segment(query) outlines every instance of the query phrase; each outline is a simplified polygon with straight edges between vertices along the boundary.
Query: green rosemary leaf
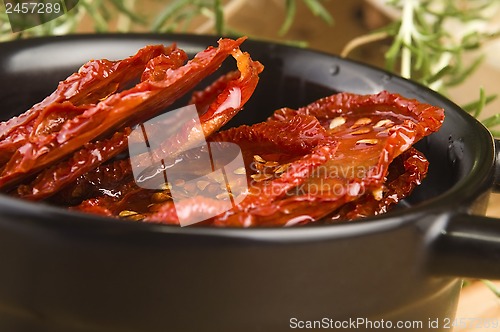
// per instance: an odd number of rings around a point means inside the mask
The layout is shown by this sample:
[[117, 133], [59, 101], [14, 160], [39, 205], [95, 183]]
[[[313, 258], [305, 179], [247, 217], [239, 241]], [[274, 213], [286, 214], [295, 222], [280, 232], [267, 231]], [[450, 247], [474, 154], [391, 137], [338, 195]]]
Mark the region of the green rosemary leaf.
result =
[[498, 125], [500, 125], [500, 113], [497, 113], [483, 120], [482, 121], [483, 125], [487, 127], [488, 128], [494, 127]]
[[108, 22], [112, 19], [113, 15], [109, 7], [101, 1], [101, 5], [98, 8], [99, 11], [104, 19], [105, 20]]
[[486, 56], [482, 55], [478, 57], [470, 64], [470, 65], [463, 69], [456, 75], [455, 75], [449, 79], [446, 83], [449, 87], [451, 87], [459, 85], [462, 83], [476, 71], [483, 61], [485, 57]]
[[282, 44], [296, 47], [303, 48], [307, 48], [309, 45], [310, 44], [306, 41], [300, 40], [284, 40], [286, 41], [281, 41]]
[[304, 0], [305, 3], [309, 9], [315, 16], [319, 16], [324, 22], [330, 25], [333, 25], [334, 21], [333, 17], [330, 14], [326, 8], [321, 4], [319, 0]]
[[102, 16], [95, 6], [90, 3], [86, 1], [80, 1], [79, 3], [89, 14], [93, 21], [96, 32], [107, 32], [108, 30], [108, 26], [107, 22]]
[[160, 32], [162, 28], [166, 23], [170, 19], [179, 12], [191, 2], [188, 0], [176, 0], [167, 6], [166, 5], [157, 17], [156, 17], [151, 28], [152, 32]]
[[462, 38], [461, 45], [463, 49], [470, 50], [478, 49], [481, 45], [482, 37], [477, 31], [473, 31], [467, 34]]
[[486, 97], [484, 89], [481, 86], [480, 90], [480, 94], [478, 102], [478, 106], [473, 114], [474, 117], [478, 118], [484, 108], [486, 104]]
[[221, 0], [214, 0], [213, 8], [215, 15], [215, 30], [218, 35], [224, 35], [224, 16], [223, 7], [221, 3]]
[[[485, 94], [482, 88], [480, 88], [480, 99], [462, 106], [462, 110], [463, 109], [468, 112], [474, 114], [480, 114], [482, 110], [483, 109], [481, 108], [490, 103], [496, 99], [498, 95], [492, 95], [484, 96], [482, 101], [481, 98], [481, 94]], [[493, 124], [495, 120], [495, 116], [492, 117], [482, 121], [485, 122]]]
[[402, 40], [398, 37], [396, 37], [388, 51], [385, 53], [386, 65], [386, 69], [394, 71], [395, 64], [398, 57], [400, 53], [402, 45]]
[[295, 18], [296, 10], [296, 0], [286, 0], [285, 4], [286, 10], [285, 19], [278, 33], [278, 34], [282, 36], [286, 34], [290, 28]]
[[500, 137], [500, 130], [494, 130], [490, 128], [488, 128], [488, 129], [493, 137]]
[[146, 24], [146, 20], [135, 13], [125, 6], [123, 0], [111, 0], [111, 2], [117, 10], [125, 15], [130, 18], [133, 22], [141, 24]]
[[451, 71], [452, 67], [451, 66], [448, 66], [444, 67], [436, 73], [433, 74], [429, 77], [425, 79], [427, 85], [429, 85], [441, 79]]
[[487, 280], [481, 280], [483, 283], [484, 284], [499, 298], [500, 298], [500, 289], [494, 285], [491, 281]]
[[183, 31], [187, 31], [187, 30], [191, 23], [194, 18], [200, 14], [200, 11], [197, 9], [192, 11], [187, 11], [187, 12], [180, 15], [178, 17], [176, 20], [182, 22], [180, 30]]
[[411, 45], [404, 44], [407, 48], [411, 49], [414, 53], [415, 54], [414, 67], [416, 71], [424, 70], [428, 67], [426, 67], [427, 61], [430, 57], [428, 53], [423, 51], [424, 49], [424, 42], [420, 40], [416, 39], [415, 41], [414, 39], [415, 46]]

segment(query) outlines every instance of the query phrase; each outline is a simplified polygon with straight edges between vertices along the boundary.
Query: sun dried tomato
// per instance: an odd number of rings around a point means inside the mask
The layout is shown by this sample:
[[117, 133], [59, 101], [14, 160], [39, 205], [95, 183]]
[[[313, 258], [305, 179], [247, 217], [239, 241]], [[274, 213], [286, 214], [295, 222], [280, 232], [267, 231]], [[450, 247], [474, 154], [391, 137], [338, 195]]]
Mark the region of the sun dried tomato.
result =
[[162, 57], [162, 63], [170, 63], [164, 69], [170, 68], [163, 80], [156, 81], [156, 75], [151, 76], [134, 87], [119, 93], [113, 94], [81, 114], [65, 122], [57, 133], [51, 133], [24, 144], [11, 158], [0, 175], [0, 188], [5, 188], [58, 161], [76, 150], [83, 145], [103, 135], [114, 131], [125, 125], [133, 125], [154, 115], [169, 105], [196, 85], [202, 79], [215, 71], [229, 54], [233, 54], [237, 60], [240, 71], [251, 74], [243, 75], [235, 82], [230, 82], [226, 90], [221, 93], [206, 113], [202, 115], [201, 120], [204, 131], [209, 132], [218, 128], [240, 110], [237, 108], [220, 110], [219, 107], [228, 97], [233, 89], [241, 89], [241, 106], [247, 101], [256, 85], [262, 67], [258, 62], [250, 61], [249, 56], [239, 52], [238, 46], [245, 40], [241, 38], [236, 41], [225, 39], [220, 40], [218, 48], [211, 47], [204, 51], [199, 53], [185, 65], [181, 66], [184, 61], [185, 53], [181, 51], [174, 51], [167, 55]]
[[[239, 49], [241, 40], [220, 39], [218, 48], [210, 47], [186, 63], [187, 55], [173, 45], [169, 48], [157, 46], [146, 47], [129, 59], [113, 62], [105, 60], [92, 61], [61, 84], [53, 94], [22, 115], [0, 124], [0, 188], [8, 192], [15, 184], [20, 184], [11, 194], [34, 200], [47, 199], [79, 211], [139, 221], [172, 224], [179, 224], [179, 218], [212, 216], [197, 225], [240, 227], [289, 226], [350, 220], [382, 213], [406, 197], [426, 176], [428, 164], [424, 156], [412, 147], [414, 143], [439, 129], [445, 116], [442, 109], [384, 91], [376, 95], [336, 94], [319, 100], [296, 110], [285, 108], [278, 110], [265, 122], [218, 132], [246, 103], [256, 88], [263, 66]], [[177, 133], [134, 159], [121, 155], [136, 138], [128, 127], [149, 119], [196, 86], [201, 80], [214, 72], [230, 54], [236, 59], [238, 70], [225, 74], [206, 88], [193, 94], [191, 100], [197, 109], [202, 130], [190, 123], [181, 123]], [[230, 187], [226, 176], [219, 178], [212, 173], [196, 182], [181, 181], [165, 184], [165, 188], [143, 189], [132, 174], [133, 167], [146, 165], [150, 174], [160, 174], [160, 165], [152, 164], [150, 160], [163, 160], [165, 155], [184, 161], [185, 166], [174, 171], [199, 176], [202, 172], [194, 162], [204, 150], [190, 150], [206, 140], [211, 144], [225, 142], [237, 144], [242, 151], [245, 168], [232, 170]], [[141, 76], [141, 81], [136, 86], [120, 92], [131, 79]], [[182, 191], [182, 199], [174, 202], [171, 194], [174, 187]], [[164, 129], [156, 127], [151, 134]]]
[[338, 210], [332, 213], [324, 222], [334, 222], [359, 219], [388, 212], [391, 207], [399, 202], [410, 194], [416, 186], [420, 185], [427, 174], [429, 163], [422, 153], [413, 148], [410, 148], [395, 159], [389, 166], [387, 179], [380, 191], [376, 196], [371, 193], [365, 195], [354, 201], [344, 205]]
[[17, 196], [27, 199], [34, 200], [40, 200], [48, 197], [54, 194], [62, 188], [73, 182], [80, 176], [95, 168], [99, 165], [125, 151], [128, 146], [127, 139], [130, 132], [130, 128], [125, 128], [124, 130], [116, 133], [109, 139], [86, 144], [83, 148], [74, 153], [70, 159], [59, 163], [41, 172], [31, 184], [24, 184], [17, 187]]
[[[360, 96], [348, 94], [335, 95], [297, 110], [287, 109], [278, 110], [268, 121], [250, 126], [242, 126], [223, 131], [210, 137], [211, 142], [236, 142], [242, 150], [247, 170], [247, 180], [250, 185], [246, 197], [231, 209], [217, 215], [201, 224], [206, 225], [239, 227], [304, 225], [329, 216], [331, 221], [346, 220], [381, 213], [408, 195], [425, 176], [427, 169], [425, 158], [410, 146], [415, 142], [438, 128], [443, 120], [443, 110], [384, 92], [374, 96]], [[84, 210], [96, 210], [98, 205], [105, 206], [104, 212], [117, 215], [131, 207], [137, 213], [129, 216], [142, 221], [178, 224], [178, 215], [195, 217], [219, 210], [224, 205], [223, 201], [202, 190], [175, 204], [169, 197], [169, 190], [161, 192], [135, 188], [117, 200], [104, 199], [100, 202], [94, 198], [77, 208]], [[215, 179], [211, 185], [220, 186], [221, 180]], [[154, 195], [163, 197], [162, 201], [155, 201]], [[132, 202], [142, 201], [140, 206]]]

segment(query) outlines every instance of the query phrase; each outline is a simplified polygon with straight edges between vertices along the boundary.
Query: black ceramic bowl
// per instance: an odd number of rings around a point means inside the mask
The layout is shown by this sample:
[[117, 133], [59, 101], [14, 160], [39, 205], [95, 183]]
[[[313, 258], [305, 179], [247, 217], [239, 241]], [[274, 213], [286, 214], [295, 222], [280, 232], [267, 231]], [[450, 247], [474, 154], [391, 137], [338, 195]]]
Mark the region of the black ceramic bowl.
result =
[[[0, 196], [0, 330], [12, 332], [99, 332], [262, 331], [269, 332], [288, 331], [306, 321], [316, 320], [333, 327], [356, 321], [353, 330], [371, 330], [384, 322], [412, 324], [410, 331], [446, 331], [446, 323], [454, 317], [462, 277], [500, 278], [500, 221], [482, 217], [490, 190], [499, 184], [499, 171], [493, 138], [483, 126], [450, 101], [422, 86], [365, 65], [307, 50], [246, 40], [242, 47], [266, 66], [258, 88], [245, 110], [233, 121], [233, 125], [264, 120], [273, 110], [284, 106], [297, 107], [337, 91], [370, 94], [385, 90], [445, 108], [446, 119], [441, 130], [416, 145], [429, 159], [431, 164], [428, 178], [405, 202], [405, 207], [381, 216], [347, 224], [281, 229], [245, 229], [185, 228], [126, 222], [80, 214], [49, 206], [21, 201], [4, 196]], [[22, 112], [54, 90], [58, 83], [90, 58], [120, 58], [130, 55], [145, 44], [178, 42], [179, 46], [192, 54], [217, 41], [215, 37], [152, 35], [102, 35], [36, 39], [2, 44], [0, 50], [0, 111], [4, 119]]]

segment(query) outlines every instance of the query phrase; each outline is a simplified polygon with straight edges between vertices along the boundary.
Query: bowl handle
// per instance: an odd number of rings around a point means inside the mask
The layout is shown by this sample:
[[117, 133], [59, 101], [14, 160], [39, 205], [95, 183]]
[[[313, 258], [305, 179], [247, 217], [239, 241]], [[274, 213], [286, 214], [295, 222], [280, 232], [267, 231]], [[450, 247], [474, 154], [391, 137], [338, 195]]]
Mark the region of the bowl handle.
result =
[[431, 227], [429, 235], [427, 264], [433, 274], [485, 279], [500, 279], [500, 219], [486, 217], [466, 214], [455, 214], [451, 215], [445, 215], [438, 219], [436, 227]]
[[499, 138], [494, 140], [495, 146], [495, 154], [496, 158], [495, 163], [495, 170], [494, 179], [493, 192], [500, 193], [500, 142]]

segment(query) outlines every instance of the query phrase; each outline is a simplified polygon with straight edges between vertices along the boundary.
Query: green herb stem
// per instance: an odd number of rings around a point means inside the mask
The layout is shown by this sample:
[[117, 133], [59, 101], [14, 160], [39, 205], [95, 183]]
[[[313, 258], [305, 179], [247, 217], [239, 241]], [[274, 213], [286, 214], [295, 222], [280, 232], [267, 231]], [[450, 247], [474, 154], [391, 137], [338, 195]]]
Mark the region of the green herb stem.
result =
[[412, 65], [412, 52], [409, 46], [412, 45], [412, 33], [414, 26], [414, 7], [417, 5], [416, 0], [406, 0], [404, 2], [402, 14], [401, 25], [399, 36], [401, 39], [403, 46], [401, 52], [401, 66], [400, 73], [402, 77], [407, 78], [411, 78], [412, 74], [411, 63]]

